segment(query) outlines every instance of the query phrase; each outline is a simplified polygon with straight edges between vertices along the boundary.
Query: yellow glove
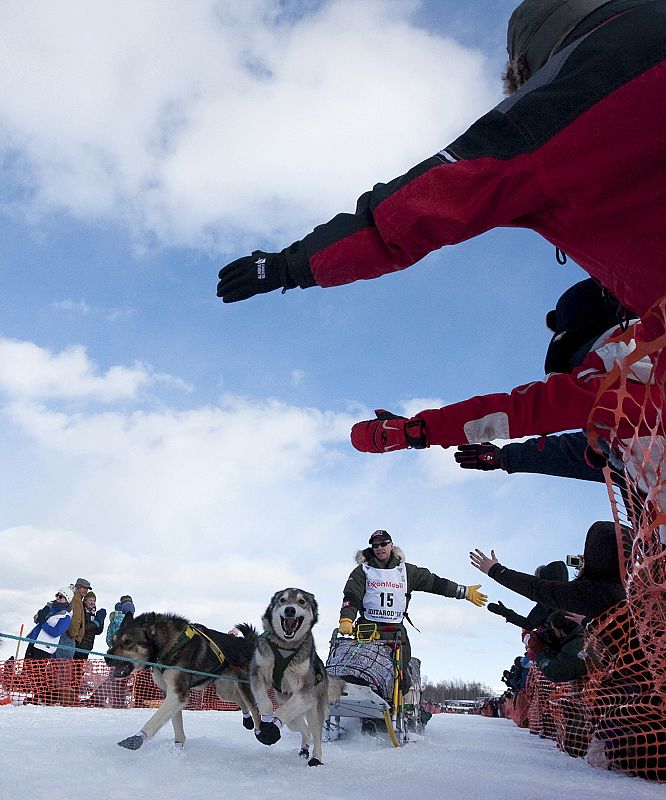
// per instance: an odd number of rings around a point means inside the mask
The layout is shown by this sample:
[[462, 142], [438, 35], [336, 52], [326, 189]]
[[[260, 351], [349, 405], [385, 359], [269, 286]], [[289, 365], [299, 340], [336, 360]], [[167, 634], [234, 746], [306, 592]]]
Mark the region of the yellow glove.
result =
[[347, 618], [340, 618], [339, 622], [338, 631], [340, 635], [349, 636], [353, 635], [353, 624], [351, 620]]
[[486, 605], [488, 599], [486, 595], [478, 591], [480, 584], [468, 586], [465, 595], [465, 599], [471, 602], [478, 607], [482, 607]]

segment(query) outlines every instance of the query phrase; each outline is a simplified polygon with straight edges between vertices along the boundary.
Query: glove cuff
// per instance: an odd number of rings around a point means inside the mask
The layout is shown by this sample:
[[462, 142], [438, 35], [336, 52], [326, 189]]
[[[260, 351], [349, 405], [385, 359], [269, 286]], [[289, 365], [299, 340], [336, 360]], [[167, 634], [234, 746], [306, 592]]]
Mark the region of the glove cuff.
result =
[[404, 431], [405, 435], [405, 439], [409, 447], [415, 449], [424, 449], [429, 447], [427, 432], [425, 422], [423, 419], [417, 417], [406, 421]]
[[276, 254], [276, 265], [279, 277], [280, 283], [282, 287], [282, 293], [286, 292], [289, 289], [295, 288], [297, 284], [293, 279], [289, 271], [288, 262], [285, 251]]
[[316, 281], [309, 266], [309, 258], [302, 242], [295, 242], [279, 254], [284, 258], [285, 280], [283, 284], [285, 290], [297, 286], [304, 289], [317, 285]]
[[455, 599], [460, 599], [458, 600], [466, 599], [467, 586], [458, 584], [456, 590]]

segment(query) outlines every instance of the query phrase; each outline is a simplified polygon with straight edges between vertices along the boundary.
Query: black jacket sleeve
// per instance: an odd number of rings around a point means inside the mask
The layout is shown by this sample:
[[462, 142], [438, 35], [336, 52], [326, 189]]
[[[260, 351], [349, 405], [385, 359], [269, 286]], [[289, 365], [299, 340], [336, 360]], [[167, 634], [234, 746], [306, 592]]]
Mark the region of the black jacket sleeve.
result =
[[494, 564], [489, 571], [489, 577], [515, 592], [545, 606], [550, 609], [558, 609], [588, 616], [596, 616], [626, 597], [621, 584], [595, 582], [585, 579], [579, 579], [566, 583], [541, 579], [531, 575], [511, 570], [499, 564]]
[[586, 435], [582, 432], [559, 434], [533, 438], [524, 442], [505, 445], [501, 451], [502, 468], [509, 473], [525, 473], [540, 474], [598, 482], [604, 482], [603, 469], [590, 467], [585, 458], [585, 452], [588, 442]]
[[503, 615], [505, 618], [506, 622], [515, 625], [524, 629], [532, 629], [529, 625], [528, 618], [520, 615], [512, 609], [506, 608], [506, 609]]

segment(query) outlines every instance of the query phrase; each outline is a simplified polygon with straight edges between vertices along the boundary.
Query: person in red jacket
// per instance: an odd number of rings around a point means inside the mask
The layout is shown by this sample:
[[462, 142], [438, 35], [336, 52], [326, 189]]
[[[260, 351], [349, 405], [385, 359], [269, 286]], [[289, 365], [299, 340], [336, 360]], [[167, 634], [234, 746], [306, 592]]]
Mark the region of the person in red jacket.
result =
[[226, 266], [219, 272], [218, 294], [226, 304], [272, 290], [314, 286], [329, 287], [380, 276], [409, 267], [435, 249], [462, 242], [497, 227], [519, 227], [537, 232], [569, 256], [616, 297], [640, 316], [666, 294], [666, 109], [666, 0], [523, 0], [509, 20], [507, 85], [514, 93], [482, 117], [453, 142], [391, 182], [378, 184], [359, 198], [355, 213], [342, 213], [277, 254], [257, 251]]
[[[588, 279], [576, 284], [565, 292], [557, 303], [560, 310], [573, 300], [579, 314], [587, 310], [589, 325], [583, 330], [566, 324], [555, 331], [547, 353], [545, 378], [518, 386], [509, 393], [494, 393], [475, 397], [436, 409], [426, 409], [408, 419], [383, 410], [376, 411], [376, 419], [359, 422], [352, 427], [351, 440], [354, 447], [361, 452], [382, 453], [408, 448], [422, 449], [435, 445], [446, 447], [491, 442], [498, 439], [514, 439], [531, 435], [542, 435], [584, 428], [596, 399], [600, 384], [616, 361], [620, 361], [633, 350], [632, 336], [641, 323], [637, 320], [612, 323], [614, 318], [627, 316], [615, 301], [605, 309], [601, 303], [601, 293], [592, 280]], [[651, 362], [645, 358], [633, 365], [629, 385], [636, 398], [643, 398], [650, 376]], [[633, 433], [632, 420], [628, 420], [617, 429], [620, 435]], [[484, 454], [468, 453], [471, 458]], [[491, 450], [488, 457], [496, 456]]]

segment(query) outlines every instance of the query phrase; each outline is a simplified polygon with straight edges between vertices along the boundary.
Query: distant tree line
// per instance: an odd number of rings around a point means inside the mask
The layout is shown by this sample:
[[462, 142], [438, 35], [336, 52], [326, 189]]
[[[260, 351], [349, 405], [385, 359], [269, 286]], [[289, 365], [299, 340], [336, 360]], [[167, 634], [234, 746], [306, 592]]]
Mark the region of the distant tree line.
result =
[[479, 697], [492, 696], [493, 692], [490, 688], [477, 681], [464, 681], [460, 679], [446, 680], [435, 683], [430, 683], [426, 677], [422, 686], [422, 699], [434, 703], [442, 703], [452, 700], [473, 700]]

